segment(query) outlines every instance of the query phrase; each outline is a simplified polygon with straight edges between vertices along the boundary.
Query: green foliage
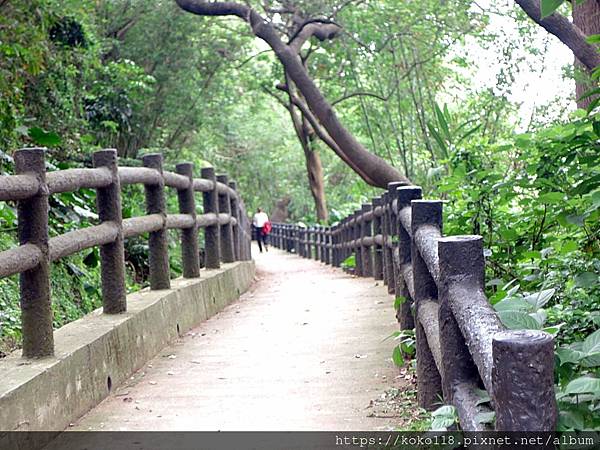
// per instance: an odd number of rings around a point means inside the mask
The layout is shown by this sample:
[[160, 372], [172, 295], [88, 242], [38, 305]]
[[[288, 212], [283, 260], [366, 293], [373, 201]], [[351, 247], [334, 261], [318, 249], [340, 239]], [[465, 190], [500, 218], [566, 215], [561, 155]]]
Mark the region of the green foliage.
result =
[[443, 405], [432, 412], [431, 430], [436, 431], [447, 431], [451, 427], [455, 426], [458, 422], [458, 415], [454, 406], [448, 405]]
[[352, 254], [343, 261], [342, 260], [341, 267], [344, 269], [354, 269], [356, 266], [356, 259], [354, 254]]
[[402, 330], [394, 332], [384, 340], [392, 338], [400, 343], [394, 347], [392, 354], [392, 360], [396, 366], [401, 367], [405, 364], [407, 359], [411, 359], [415, 356], [416, 350], [415, 330]]
[[540, 4], [541, 14], [541, 18], [543, 19], [552, 14], [563, 4], [564, 0], [541, 0]]

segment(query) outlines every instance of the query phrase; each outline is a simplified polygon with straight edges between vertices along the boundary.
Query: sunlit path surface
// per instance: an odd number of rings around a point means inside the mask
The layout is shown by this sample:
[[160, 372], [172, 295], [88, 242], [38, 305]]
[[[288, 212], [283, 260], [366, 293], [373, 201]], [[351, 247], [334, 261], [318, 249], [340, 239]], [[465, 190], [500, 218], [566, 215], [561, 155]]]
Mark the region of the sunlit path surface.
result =
[[70, 428], [77, 430], [383, 430], [396, 428], [398, 421], [393, 417], [371, 417], [369, 405], [391, 386], [398, 373], [390, 358], [395, 342], [384, 338], [397, 329], [391, 297], [381, 282], [353, 277], [319, 262], [304, 259], [270, 248], [268, 253], [260, 253], [254, 248], [257, 267], [257, 281], [241, 299], [188, 333], [179, 341], [162, 352], [124, 386], [114, 389], [112, 395]]

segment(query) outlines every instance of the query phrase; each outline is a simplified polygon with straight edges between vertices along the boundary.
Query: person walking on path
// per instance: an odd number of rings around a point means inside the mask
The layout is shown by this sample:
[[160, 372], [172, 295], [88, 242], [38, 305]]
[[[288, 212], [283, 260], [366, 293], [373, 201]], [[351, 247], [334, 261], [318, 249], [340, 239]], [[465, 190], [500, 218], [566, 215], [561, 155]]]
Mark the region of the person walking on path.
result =
[[258, 208], [256, 213], [253, 218], [253, 222], [252, 223], [255, 230], [257, 240], [260, 252], [263, 253], [263, 244], [266, 252], [268, 251], [267, 242], [267, 237], [270, 230], [270, 222], [267, 214], [260, 208]]

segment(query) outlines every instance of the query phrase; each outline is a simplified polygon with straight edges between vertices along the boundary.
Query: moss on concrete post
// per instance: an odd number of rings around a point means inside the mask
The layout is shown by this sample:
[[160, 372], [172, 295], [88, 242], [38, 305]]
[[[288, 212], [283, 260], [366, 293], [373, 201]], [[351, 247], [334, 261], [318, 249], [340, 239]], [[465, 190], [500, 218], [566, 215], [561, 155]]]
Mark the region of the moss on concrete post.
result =
[[[383, 280], [383, 246], [379, 244], [374, 243], [373, 248], [373, 276], [375, 280]], [[373, 221], [373, 235], [375, 236], [382, 235], [382, 216], [374, 214]], [[374, 211], [382, 206], [383, 202], [381, 197], [375, 197], [373, 200], [373, 207]]]
[[200, 276], [199, 252], [198, 239], [198, 228], [196, 224], [196, 215], [195, 198], [193, 186], [193, 163], [185, 162], [176, 165], [176, 172], [189, 178], [190, 182], [189, 187], [177, 191], [179, 207], [179, 213], [190, 215], [194, 221], [194, 225], [190, 228], [185, 228], [181, 230], [181, 245], [183, 272], [183, 278], [196, 278]]
[[[440, 278], [438, 291], [439, 309], [439, 327], [443, 374], [443, 387], [444, 397], [447, 402], [452, 402], [456, 388], [461, 384], [468, 383], [476, 386], [479, 382], [479, 375], [459, 326], [450, 307], [450, 290], [454, 282], [463, 282], [467, 279], [475, 280], [474, 288], [483, 288], [484, 261], [482, 257], [483, 251], [480, 237], [470, 236], [459, 237], [454, 236], [438, 239], [438, 249], [440, 272]], [[470, 301], [466, 297], [465, 302]]]
[[354, 274], [357, 276], [363, 276], [363, 263], [360, 238], [361, 240], [361, 229], [359, 221], [359, 218], [361, 214], [361, 210], [355, 210], [352, 216], [353, 220], [352, 225], [352, 238], [354, 242], [353, 248], [355, 256], [355, 269]]
[[149, 233], [149, 276], [150, 286], [151, 290], [170, 289], [170, 273], [168, 253], [168, 239], [166, 225], [166, 206], [164, 188], [164, 181], [162, 178], [162, 154], [152, 154], [144, 155], [142, 159], [144, 166], [158, 171], [161, 175], [161, 179], [158, 184], [144, 185], [146, 200], [146, 208], [147, 214], [159, 214], [164, 217], [163, 228], [159, 230]]
[[39, 184], [39, 190], [35, 196], [18, 202], [18, 237], [21, 245], [30, 244], [37, 246], [41, 253], [40, 262], [36, 267], [27, 271], [20, 273], [20, 288], [21, 316], [23, 343], [23, 356], [27, 358], [38, 358], [54, 355], [54, 348], [51, 300], [49, 275], [48, 218], [48, 189], [46, 183], [44, 150], [39, 148], [17, 150], [14, 155], [16, 174], [28, 174], [35, 177]]
[[[420, 187], [412, 186], [400, 186], [395, 189], [394, 198], [397, 203], [397, 211], [395, 223], [392, 225], [398, 238], [398, 266], [397, 276], [395, 280], [395, 289], [396, 295], [405, 298], [397, 312], [397, 318], [400, 324], [400, 329], [414, 329], [414, 320], [412, 308], [413, 304], [413, 300], [405, 279], [405, 270], [411, 263], [411, 238], [409, 234], [410, 229], [406, 229], [400, 218], [404, 211], [411, 211], [411, 200], [421, 199], [422, 191]], [[409, 222], [408, 227], [412, 226]]]
[[[215, 225], [210, 225], [204, 228], [205, 254], [205, 267], [208, 269], [216, 269], [220, 267], [221, 256], [220, 255], [220, 227], [217, 220]], [[218, 193], [214, 168], [210, 167], [201, 168], [201, 177], [213, 183], [213, 189], [209, 191], [203, 192], [203, 206], [204, 214], [214, 214], [218, 216], [219, 212]]]
[[[373, 273], [372, 264], [372, 256], [371, 247], [361, 242], [362, 275], [362, 276], [367, 277], [371, 277]], [[367, 237], [371, 237], [372, 233], [372, 228], [371, 221], [366, 219], [365, 214], [372, 211], [372, 205], [368, 204], [363, 204], [361, 210], [361, 214], [364, 216], [360, 224], [360, 232], [361, 240]]]
[[[221, 225], [220, 229], [221, 237], [220, 241], [221, 245], [221, 258], [222, 262], [227, 263], [234, 262], [235, 260], [233, 237], [233, 228], [230, 221], [228, 223]], [[218, 196], [219, 200], [219, 213], [231, 215], [231, 207], [228, 193], [223, 193]], [[217, 176], [217, 182], [221, 183], [227, 186], [228, 184], [228, 179], [227, 175], [222, 174]]]
[[[442, 203], [438, 201], [432, 201], [412, 200], [412, 216], [411, 231], [412, 237], [411, 254], [413, 273], [413, 279], [415, 298], [415, 317], [418, 317], [419, 303], [428, 300], [437, 300], [437, 286], [424, 261], [415, 242], [415, 237], [417, 230], [420, 226], [427, 225], [438, 226], [441, 230], [442, 212]], [[415, 324], [416, 332], [416, 345], [418, 398], [419, 406], [430, 410], [435, 408], [442, 391], [442, 381], [433, 356], [428, 344], [425, 332], [418, 319]]]
[[124, 240], [122, 232], [122, 218], [120, 185], [117, 162], [117, 151], [113, 148], [94, 152], [93, 161], [94, 167], [105, 167], [111, 172], [112, 178], [111, 184], [105, 187], [97, 189], [96, 203], [100, 222], [113, 222], [118, 228], [118, 234], [115, 242], [100, 246], [101, 268], [101, 278], [103, 305], [103, 312], [109, 314], [120, 313], [126, 311], [125, 261], [124, 254]]
[[390, 199], [389, 191], [383, 194], [383, 199], [384, 215], [382, 216], [384, 237], [383, 253], [384, 269], [384, 283], [387, 287], [388, 293], [393, 294], [395, 290], [395, 276], [393, 260], [393, 233], [391, 223], [391, 199]]
[[492, 344], [492, 349], [494, 365], [492, 370], [493, 398], [495, 402], [496, 418], [496, 431], [554, 431], [558, 415], [554, 387], [554, 344], [553, 337], [547, 333], [535, 330], [512, 330], [495, 335]]
[[[238, 260], [242, 259], [240, 256], [240, 235], [239, 228], [240, 230], [239, 211], [238, 200], [237, 195], [230, 197], [230, 203], [231, 215], [237, 220], [237, 225], [232, 227], [233, 229], [233, 240], [234, 260]], [[233, 191], [237, 191], [237, 183], [234, 181], [230, 181], [228, 185]]]

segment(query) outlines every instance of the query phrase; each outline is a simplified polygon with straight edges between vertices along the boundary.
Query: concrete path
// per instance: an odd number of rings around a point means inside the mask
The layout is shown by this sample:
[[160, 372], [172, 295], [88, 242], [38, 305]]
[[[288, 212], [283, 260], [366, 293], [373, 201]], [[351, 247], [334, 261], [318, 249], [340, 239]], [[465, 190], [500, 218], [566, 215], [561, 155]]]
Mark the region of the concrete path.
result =
[[391, 297], [381, 282], [351, 277], [342, 271], [271, 248], [267, 254], [253, 249], [257, 265], [257, 281], [246, 294], [219, 314], [200, 325], [151, 361], [124, 386], [115, 389], [112, 395], [72, 426], [71, 430], [391, 430], [399, 425], [396, 417], [369, 417], [372, 404], [391, 386], [398, 386], [398, 371], [391, 361], [394, 340], [382, 340], [397, 329]]

